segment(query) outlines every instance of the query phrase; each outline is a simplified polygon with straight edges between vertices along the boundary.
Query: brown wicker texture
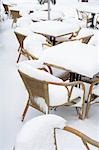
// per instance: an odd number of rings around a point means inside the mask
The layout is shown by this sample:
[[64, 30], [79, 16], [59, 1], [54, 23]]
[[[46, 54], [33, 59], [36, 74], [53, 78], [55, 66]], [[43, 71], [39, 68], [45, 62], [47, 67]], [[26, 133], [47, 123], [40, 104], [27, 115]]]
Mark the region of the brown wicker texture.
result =
[[[18, 63], [21, 56], [21, 54], [26, 55], [28, 54], [26, 54], [24, 49], [23, 46], [23, 42], [26, 37], [27, 36], [17, 32], [14, 32], [16, 36], [19, 43], [19, 49], [18, 47], [19, 55], [17, 59], [17, 63]], [[27, 56], [27, 57], [28, 57], [29, 56]]]
[[[83, 94], [83, 101], [82, 106], [83, 107], [79, 108], [76, 109], [80, 119], [84, 119], [84, 115], [85, 99], [85, 87], [83, 83], [79, 81], [67, 83], [63, 82], [65, 83], [61, 82], [63, 83], [55, 83], [42, 81], [32, 78], [29, 76], [19, 71], [21, 77], [29, 94], [29, 98], [26, 106], [22, 116], [22, 121], [23, 121], [29, 106], [31, 106], [37, 109], [42, 112], [42, 111], [33, 101], [33, 97], [40, 97], [44, 98], [46, 103], [48, 107], [48, 112], [49, 114], [49, 110], [51, 106], [49, 104], [49, 96], [48, 85], [51, 84], [62, 86], [65, 86], [68, 93], [68, 102], [64, 104], [60, 105], [62, 106], [63, 105], [70, 106], [74, 104], [76, 104], [75, 99], [71, 100], [71, 98], [70, 98], [72, 93], [73, 87], [80, 84], [82, 86]], [[69, 90], [68, 87], [71, 87]], [[58, 107], [60, 106], [56, 106], [54, 107]]]
[[98, 96], [99, 98], [99, 94], [97, 95], [93, 94], [93, 89], [95, 85], [96, 87], [98, 83], [99, 85], [99, 77], [95, 79], [94, 79], [90, 86], [87, 100], [86, 111], [85, 116], [88, 117], [89, 110], [91, 105], [97, 103], [99, 103], [98, 101], [95, 101]]
[[15, 10], [10, 10], [10, 13], [13, 20], [12, 24], [12, 28], [15, 22], [16, 23], [18, 18], [22, 17], [21, 16], [19, 13], [19, 11]]

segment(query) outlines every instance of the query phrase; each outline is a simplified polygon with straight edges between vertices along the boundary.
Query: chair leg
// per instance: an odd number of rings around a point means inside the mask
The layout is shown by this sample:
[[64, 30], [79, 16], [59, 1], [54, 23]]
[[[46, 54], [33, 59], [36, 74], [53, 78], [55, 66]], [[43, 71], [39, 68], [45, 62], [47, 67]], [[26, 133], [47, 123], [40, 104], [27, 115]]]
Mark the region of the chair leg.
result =
[[89, 108], [90, 110], [90, 103], [86, 103], [88, 104], [86, 106], [85, 117], [88, 118]]
[[19, 45], [18, 52], [19, 52], [21, 48]]
[[26, 106], [22, 115], [22, 120], [21, 121], [23, 122], [27, 111], [29, 107], [29, 101], [28, 99]]
[[18, 63], [21, 56], [21, 52], [20, 52], [18, 57], [17, 62]]
[[84, 108], [78, 108], [81, 110], [77, 110], [78, 116], [79, 114], [79, 119], [83, 120], [85, 117]]

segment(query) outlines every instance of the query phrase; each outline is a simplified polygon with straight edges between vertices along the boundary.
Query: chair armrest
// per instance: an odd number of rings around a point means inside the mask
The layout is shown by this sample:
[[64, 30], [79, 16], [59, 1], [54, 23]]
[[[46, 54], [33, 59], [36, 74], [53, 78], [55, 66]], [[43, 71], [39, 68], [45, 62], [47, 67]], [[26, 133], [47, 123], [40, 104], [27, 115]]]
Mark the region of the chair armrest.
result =
[[98, 148], [99, 148], [99, 142], [91, 138], [78, 130], [68, 126], [65, 126], [63, 130], [67, 131], [79, 137], [83, 142], [86, 147], [87, 150], [89, 149], [89, 146], [86, 144], [88, 143]]
[[99, 78], [97, 79], [96, 79], [91, 83], [89, 91], [89, 95], [91, 95], [92, 94], [93, 86], [97, 84], [99, 84]]

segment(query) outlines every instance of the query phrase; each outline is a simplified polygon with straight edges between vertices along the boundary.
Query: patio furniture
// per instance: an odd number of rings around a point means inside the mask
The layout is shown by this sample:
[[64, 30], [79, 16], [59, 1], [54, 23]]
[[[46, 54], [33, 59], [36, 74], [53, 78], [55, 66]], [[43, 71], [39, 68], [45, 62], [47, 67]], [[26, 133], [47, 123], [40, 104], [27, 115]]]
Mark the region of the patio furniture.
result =
[[[30, 34], [32, 35], [28, 35], [24, 41], [24, 50], [27, 55], [24, 55], [28, 58], [33, 60], [37, 59], [36, 60], [40, 58], [41, 55], [42, 57], [43, 52], [46, 51], [47, 48], [52, 46], [50, 44], [46, 42], [46, 38], [41, 35], [35, 34]], [[68, 70], [61, 69], [53, 67], [50, 68], [49, 66], [50, 72], [50, 73], [60, 78], [65, 81], [68, 79], [69, 79], [70, 75]]]
[[33, 23], [30, 27], [32, 32], [40, 34], [46, 37], [50, 44], [55, 45], [57, 41], [56, 39], [59, 37], [66, 36], [64, 35], [69, 35], [73, 34], [79, 30], [79, 25], [75, 24], [70, 24], [65, 22], [55, 21], [41, 21], [43, 22], [39, 22]]
[[[44, 21], [48, 20], [48, 12], [46, 11], [36, 11], [38, 12], [31, 13], [30, 16], [31, 20], [35, 22], [40, 21]], [[51, 10], [50, 13], [50, 20], [61, 20], [63, 15], [62, 12], [58, 12], [58, 11]]]
[[[90, 146], [95, 146], [91, 148], [99, 148], [99, 142], [89, 137], [80, 131], [74, 128], [67, 125], [67, 121], [63, 118], [59, 116], [50, 114], [48, 115], [44, 115], [36, 117], [30, 120], [24, 124], [17, 136], [15, 146], [13, 149], [14, 150], [20, 150], [18, 149], [25, 150], [58, 150], [63, 150], [64, 148], [68, 150], [69, 149], [83, 149], [90, 150]], [[70, 143], [69, 141], [70, 139]]]
[[3, 3], [4, 11], [5, 9], [5, 14], [9, 15], [9, 6], [11, 6]]
[[26, 37], [26, 35], [24, 35], [15, 31], [14, 32], [15, 34], [19, 43], [19, 49], [18, 47], [19, 55], [17, 59], [17, 62], [18, 64], [21, 54], [24, 54], [23, 43], [23, 42]]
[[[28, 64], [27, 62], [22, 62], [19, 64], [18, 65], [18, 70], [21, 77], [29, 94], [29, 98], [26, 105], [25, 109], [22, 115], [22, 122], [30, 105], [31, 106], [42, 112], [46, 114], [50, 112], [50, 108], [52, 108], [62, 106], [64, 105], [65, 106], [75, 107], [77, 111], [77, 113], [80, 119], [84, 119], [84, 107], [85, 101], [84, 96], [85, 92], [85, 88], [83, 83], [79, 81], [77, 82], [64, 82], [60, 79], [59, 78], [54, 76], [47, 72], [46, 65], [44, 66], [42, 62], [37, 60], [36, 61], [32, 61], [32, 64]], [[82, 88], [80, 89], [74, 86], [80, 84]]]
[[96, 76], [94, 80], [91, 84], [89, 90], [87, 102], [86, 109], [86, 115], [85, 113], [86, 117], [88, 117], [88, 115], [91, 105], [96, 104], [94, 103], [98, 103], [99, 105], [99, 102], [97, 98], [99, 98], [99, 74], [97, 78]]
[[99, 8], [98, 4], [88, 3], [79, 3], [79, 4], [76, 8], [77, 10], [83, 13], [87, 14], [91, 14], [91, 23], [90, 27], [94, 28], [95, 27], [94, 24], [95, 14], [96, 16], [99, 12]]
[[77, 9], [76, 9], [78, 17], [78, 19], [86, 22], [86, 27], [88, 27], [88, 24], [91, 23], [92, 23], [92, 16], [91, 18], [90, 14], [87, 13], [79, 10]]
[[15, 25], [17, 23], [17, 19], [21, 17], [20, 12], [21, 11], [10, 9], [10, 13], [13, 20], [12, 24], [12, 28], [15, 22]]
[[98, 48], [92, 45], [79, 42], [80, 41], [71, 41], [69, 42], [65, 42], [54, 46], [49, 48], [44, 51], [42, 56], [40, 57], [40, 61], [41, 60], [46, 63], [62, 67], [63, 68], [71, 71], [88, 77], [93, 78], [94, 75], [98, 72], [99, 72], [98, 59]]
[[52, 46], [46, 42], [46, 38], [43, 36], [39, 34], [31, 33], [33, 34], [28, 35], [26, 39], [24, 41], [24, 50], [27, 54], [30, 59], [39, 59], [39, 58], [42, 54], [44, 50], [46, 50], [47, 47]]
[[[19, 53], [17, 60], [17, 64], [18, 63], [20, 58], [22, 54], [25, 55], [24, 47], [23, 46], [23, 42], [26, 37], [30, 34], [31, 34], [31, 31], [25, 27], [17, 27], [14, 31], [15, 34], [17, 38], [19, 45], [18, 51]], [[27, 57], [28, 57], [28, 56], [27, 55]]]
[[93, 35], [95, 34], [95, 30], [94, 29], [86, 28], [81, 28], [81, 30], [80, 28], [78, 32], [77, 32], [69, 38], [67, 40], [65, 36], [64, 40], [59, 40], [59, 42], [57, 42], [57, 44], [63, 42], [73, 41], [78, 40], [82, 42], [83, 43], [89, 44], [88, 43]]

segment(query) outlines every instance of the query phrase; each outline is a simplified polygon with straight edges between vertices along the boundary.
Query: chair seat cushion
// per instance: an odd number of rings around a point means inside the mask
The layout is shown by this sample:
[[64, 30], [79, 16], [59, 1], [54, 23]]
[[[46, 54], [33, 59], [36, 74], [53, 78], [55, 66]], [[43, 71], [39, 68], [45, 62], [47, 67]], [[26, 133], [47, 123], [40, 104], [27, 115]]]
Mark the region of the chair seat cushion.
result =
[[45, 115], [37, 117], [34, 118], [29, 121], [23, 125], [23, 126], [17, 137], [16, 141], [15, 150], [55, 150], [55, 145], [54, 132], [54, 128], [58, 128], [63, 129], [66, 125], [66, 120], [61, 117], [57, 116], [58, 115], [54, 115], [48, 114], [50, 115]]

